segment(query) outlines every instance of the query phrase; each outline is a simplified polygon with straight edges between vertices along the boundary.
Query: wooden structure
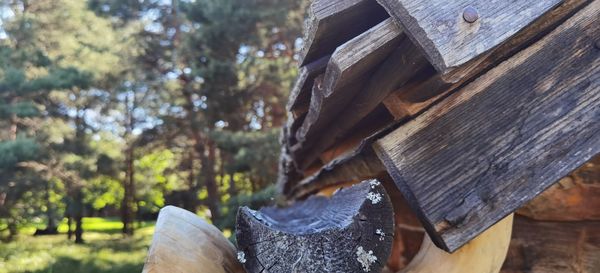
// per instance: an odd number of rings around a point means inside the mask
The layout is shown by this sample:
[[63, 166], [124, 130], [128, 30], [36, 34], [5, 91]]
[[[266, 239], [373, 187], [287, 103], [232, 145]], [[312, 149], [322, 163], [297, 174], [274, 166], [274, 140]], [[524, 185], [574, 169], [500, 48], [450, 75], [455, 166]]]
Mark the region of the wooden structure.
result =
[[[290, 93], [289, 118], [282, 132], [278, 187], [289, 207], [258, 212], [242, 209], [238, 221], [237, 238], [241, 248], [252, 253], [244, 265], [248, 272], [293, 272], [378, 272], [384, 265], [380, 258], [390, 256], [383, 272], [600, 272], [600, 243], [589, 232], [600, 232], [600, 224], [578, 220], [600, 220], [599, 189], [576, 179], [579, 167], [600, 153], [600, 0], [479, 1], [395, 0], [312, 0], [297, 81]], [[389, 194], [396, 224], [392, 237], [391, 250], [379, 247], [376, 264], [369, 255], [358, 255], [356, 246], [346, 253], [334, 248], [326, 253], [308, 237], [347, 245], [353, 236], [348, 226], [361, 215], [359, 204], [369, 204], [368, 198], [355, 196], [354, 208], [338, 209], [350, 193], [366, 185], [343, 190], [329, 200], [312, 195], [328, 195], [337, 189], [378, 177]], [[263, 248], [256, 246], [258, 239], [282, 235], [297, 246], [285, 244], [285, 250], [278, 250], [279, 241], [267, 243]], [[336, 263], [360, 265], [362, 261], [374, 266], [337, 270]], [[293, 229], [297, 224], [319, 227], [311, 233]], [[372, 226], [374, 219], [359, 217], [358, 225]], [[517, 214], [510, 248], [512, 213]], [[264, 265], [262, 258], [284, 262], [286, 266], [272, 262]], [[522, 249], [535, 251], [535, 258], [521, 253]], [[387, 210], [369, 213], [385, 218]], [[571, 258], [574, 243], [580, 256]], [[307, 256], [299, 254], [308, 245], [311, 250]], [[564, 226], [546, 221], [568, 221]], [[538, 226], [549, 232], [533, 232]], [[600, 172], [591, 180], [600, 181]], [[545, 240], [545, 236], [564, 236]], [[501, 268], [508, 252], [505, 268]]]

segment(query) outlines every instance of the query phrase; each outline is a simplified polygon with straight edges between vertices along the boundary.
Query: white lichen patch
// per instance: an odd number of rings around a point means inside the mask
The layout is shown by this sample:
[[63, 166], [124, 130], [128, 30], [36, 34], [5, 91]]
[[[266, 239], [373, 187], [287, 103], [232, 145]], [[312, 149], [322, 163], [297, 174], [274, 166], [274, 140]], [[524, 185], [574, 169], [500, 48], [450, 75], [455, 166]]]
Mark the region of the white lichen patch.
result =
[[380, 193], [374, 192], [369, 192], [367, 195], [367, 199], [371, 200], [372, 204], [376, 204], [382, 201], [382, 195]]
[[377, 261], [377, 257], [373, 255], [373, 251], [369, 250], [368, 252], [364, 250], [362, 246], [358, 246], [356, 253], [358, 262], [360, 263], [362, 267], [365, 272], [369, 272], [370, 270], [371, 265]]
[[384, 241], [385, 239], [385, 234], [381, 229], [377, 229], [375, 233], [380, 236], [379, 239], [380, 241]]
[[372, 180], [368, 183], [370, 183], [372, 189], [376, 188], [375, 187], [380, 185], [380, 182], [376, 180]]
[[242, 251], [238, 251], [237, 256], [238, 261], [243, 264], [244, 263], [246, 262], [245, 253]]

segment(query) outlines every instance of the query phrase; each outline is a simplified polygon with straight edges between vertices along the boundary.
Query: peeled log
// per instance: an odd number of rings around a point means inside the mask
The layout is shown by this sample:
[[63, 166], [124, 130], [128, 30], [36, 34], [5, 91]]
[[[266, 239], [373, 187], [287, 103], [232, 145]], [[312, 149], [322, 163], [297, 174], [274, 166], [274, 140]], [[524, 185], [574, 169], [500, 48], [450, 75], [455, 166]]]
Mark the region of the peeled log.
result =
[[427, 235], [419, 252], [407, 267], [397, 273], [463, 273], [467, 272], [480, 273], [499, 273], [506, 257], [510, 242], [513, 222], [513, 213], [487, 230], [453, 253], [449, 253], [435, 246], [435, 245]]
[[209, 224], [191, 212], [172, 206], [167, 206], [161, 210], [156, 225], [153, 240], [144, 266], [143, 273], [183, 272], [188, 273], [244, 273], [242, 266], [236, 259], [234, 246], [229, 242], [217, 228]]
[[269, 272], [342, 272], [346, 273], [357, 272], [380, 272], [388, 259], [393, 239], [393, 212], [389, 197], [380, 182], [373, 179], [339, 191], [330, 198], [322, 196], [313, 196], [304, 201], [300, 201], [290, 207], [284, 208], [267, 207], [255, 212], [245, 207], [240, 209], [238, 215], [236, 232], [239, 249], [238, 254], [248, 273]]

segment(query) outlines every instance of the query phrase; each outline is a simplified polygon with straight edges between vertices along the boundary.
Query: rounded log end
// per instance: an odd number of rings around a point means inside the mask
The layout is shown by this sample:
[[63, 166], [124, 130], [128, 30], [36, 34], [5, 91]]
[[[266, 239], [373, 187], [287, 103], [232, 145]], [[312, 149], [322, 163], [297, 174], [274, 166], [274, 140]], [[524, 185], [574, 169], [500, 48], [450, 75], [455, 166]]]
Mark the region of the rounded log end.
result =
[[243, 256], [244, 268], [249, 272], [380, 272], [387, 260], [390, 252], [394, 234], [393, 209], [387, 193], [379, 181], [369, 180], [345, 189], [341, 189], [330, 198], [322, 196], [314, 196], [286, 208], [268, 207], [255, 211], [245, 207], [239, 210], [236, 234], [240, 257]]

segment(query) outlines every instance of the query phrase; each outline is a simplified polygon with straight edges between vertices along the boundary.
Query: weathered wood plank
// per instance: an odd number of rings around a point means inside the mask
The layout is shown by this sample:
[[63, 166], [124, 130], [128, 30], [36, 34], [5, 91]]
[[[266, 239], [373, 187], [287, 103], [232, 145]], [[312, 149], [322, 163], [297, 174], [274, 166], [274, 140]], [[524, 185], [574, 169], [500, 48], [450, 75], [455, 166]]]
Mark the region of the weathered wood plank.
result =
[[392, 204], [382, 184], [374, 179], [338, 191], [331, 197], [315, 196], [286, 208], [266, 207], [257, 212], [244, 207], [239, 211], [236, 229], [236, 236], [240, 252], [243, 257], [244, 266], [248, 273], [271, 272], [380, 272], [389, 255], [394, 229]]
[[429, 70], [433, 71], [428, 62], [425, 58], [413, 44], [409, 39], [404, 39], [401, 43], [372, 74], [363, 89], [359, 91], [349, 104], [343, 108], [338, 118], [323, 130], [321, 135], [326, 136], [321, 138], [305, 153], [301, 156], [298, 164], [300, 167], [308, 165], [318, 158], [321, 153], [339, 141], [357, 124], [378, 106], [390, 93], [406, 83], [413, 78], [423, 74], [429, 74]]
[[319, 158], [325, 165], [334, 159], [353, 150], [361, 144], [365, 138], [371, 137], [372, 135], [389, 126], [394, 122], [394, 117], [389, 112], [384, 105], [380, 104], [362, 120], [358, 123], [342, 138], [327, 150], [320, 154]]
[[548, 222], [533, 221], [523, 217], [515, 217], [513, 236], [506, 261], [501, 271], [503, 273], [584, 273], [600, 272], [600, 221], [560, 222]]
[[[303, 124], [296, 133], [296, 138], [299, 143], [298, 147], [291, 150], [295, 160], [299, 160], [303, 153], [316, 141], [316, 137], [325, 127], [329, 125], [352, 99], [362, 88], [372, 72], [399, 44], [404, 37], [402, 30], [393, 23], [390, 18], [341, 46], [335, 51], [330, 60], [322, 83], [315, 82], [309, 110]], [[296, 161], [298, 167], [302, 169], [307, 168], [306, 164], [301, 165]]]
[[600, 32], [600, 1], [596, 0], [541, 40], [490, 71], [423, 114], [376, 143], [376, 150], [399, 187], [408, 198], [435, 242], [442, 248], [453, 251], [536, 195], [600, 151], [600, 57], [600, 47], [598, 43]]
[[[474, 1], [410, 0], [378, 0], [395, 19], [400, 24], [405, 27], [407, 33], [424, 51], [431, 62], [441, 73], [445, 74], [475, 58], [485, 52], [508, 40], [515, 34], [558, 4], [562, 0], [550, 0], [528, 1], [524, 0], [512, 1], [494, 1], [478, 0]], [[473, 15], [477, 18], [474, 22], [469, 22], [466, 17]]]
[[360, 144], [338, 156], [319, 169], [316, 173], [306, 177], [296, 184], [288, 195], [292, 199], [296, 199], [303, 198], [320, 190], [325, 187], [332, 186], [351, 181], [361, 181], [378, 177], [381, 173], [385, 172], [385, 168], [375, 153], [372, 147], [373, 143], [396, 128], [395, 124], [391, 124], [364, 138]]
[[[466, 82], [481, 75], [524, 48], [531, 45], [567, 19], [584, 6], [590, 3], [592, 0], [566, 0], [556, 7], [544, 15], [543, 20], [537, 20], [523, 29], [508, 41], [491, 50], [477, 58], [452, 71], [449, 75], [437, 74], [424, 81], [406, 85], [395, 91], [383, 100], [384, 104], [396, 119], [403, 119], [412, 117], [417, 115], [443, 97], [454, 90], [461, 86]], [[452, 78], [452, 83], [449, 83], [446, 79]]]
[[297, 118], [307, 112], [310, 102], [311, 91], [316, 77], [324, 73], [330, 57], [329, 54], [319, 59], [300, 68], [298, 74], [296, 81], [290, 93], [288, 102], [286, 106], [287, 110], [292, 113], [294, 118]]
[[184, 272], [189, 273], [244, 273], [242, 266], [236, 259], [235, 247], [229, 242], [217, 228], [209, 224], [191, 212], [171, 206], [167, 206], [160, 211], [156, 226], [154, 235], [142, 273]]
[[314, 0], [309, 8], [309, 13], [305, 28], [305, 43], [301, 53], [300, 65], [306, 65], [334, 52], [337, 47], [355, 37], [389, 17], [385, 11], [376, 1], [370, 0]]

